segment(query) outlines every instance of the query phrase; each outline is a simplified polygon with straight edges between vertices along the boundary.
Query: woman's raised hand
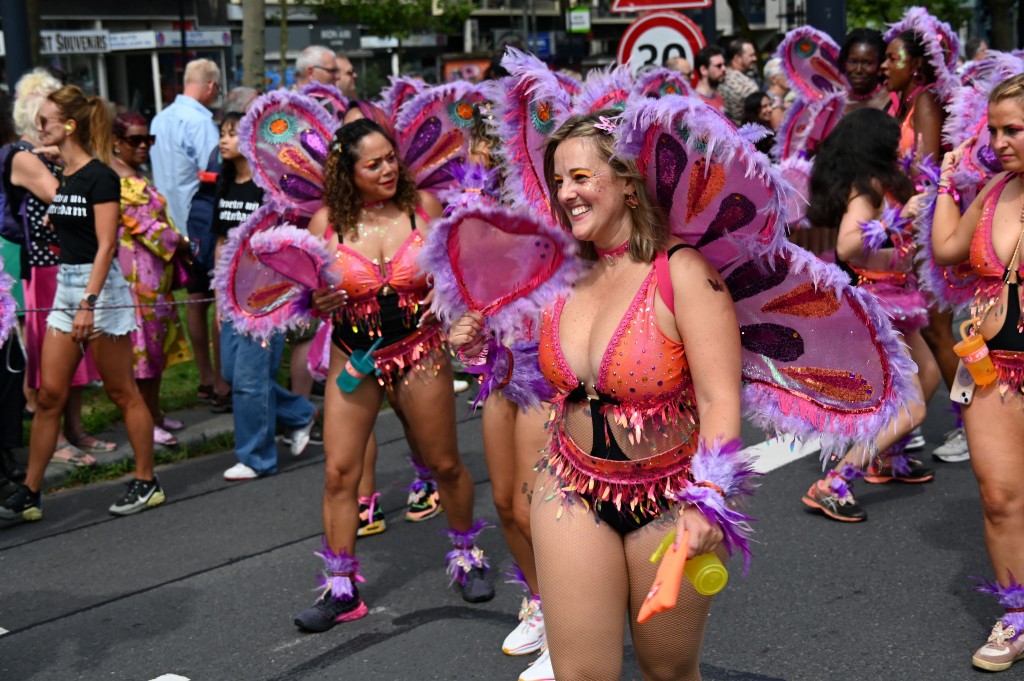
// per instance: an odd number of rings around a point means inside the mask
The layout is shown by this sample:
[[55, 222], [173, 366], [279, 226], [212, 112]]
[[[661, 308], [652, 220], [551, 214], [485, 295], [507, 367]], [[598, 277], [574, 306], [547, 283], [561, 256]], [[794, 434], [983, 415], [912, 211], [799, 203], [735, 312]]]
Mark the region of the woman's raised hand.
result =
[[967, 149], [977, 141], [977, 136], [972, 136], [959, 145], [954, 149], [946, 153], [943, 158], [940, 171], [940, 176], [942, 180], [949, 180], [951, 176], [963, 157]]

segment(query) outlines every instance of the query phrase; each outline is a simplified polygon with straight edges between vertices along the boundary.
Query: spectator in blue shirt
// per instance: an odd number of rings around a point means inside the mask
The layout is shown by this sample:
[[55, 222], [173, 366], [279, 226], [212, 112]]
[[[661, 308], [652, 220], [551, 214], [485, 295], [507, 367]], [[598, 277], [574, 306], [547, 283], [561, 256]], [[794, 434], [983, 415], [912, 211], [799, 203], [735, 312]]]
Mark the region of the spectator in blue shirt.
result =
[[[189, 298], [193, 301], [212, 297], [209, 274], [213, 267], [213, 240], [208, 221], [188, 221], [194, 197], [200, 186], [199, 171], [204, 170], [208, 159], [219, 143], [219, 135], [210, 110], [220, 95], [220, 70], [215, 63], [207, 59], [197, 59], [188, 63], [185, 68], [183, 93], [153, 119], [150, 129], [155, 138], [151, 153], [155, 186], [167, 200], [167, 211], [175, 227], [189, 236], [194, 262], [188, 286]], [[215, 405], [227, 408], [230, 403], [228, 396], [229, 387], [220, 374], [217, 348], [212, 362], [209, 351], [210, 337], [207, 313], [210, 303], [193, 303], [187, 306], [186, 318], [188, 330], [200, 376], [199, 397], [214, 400]]]

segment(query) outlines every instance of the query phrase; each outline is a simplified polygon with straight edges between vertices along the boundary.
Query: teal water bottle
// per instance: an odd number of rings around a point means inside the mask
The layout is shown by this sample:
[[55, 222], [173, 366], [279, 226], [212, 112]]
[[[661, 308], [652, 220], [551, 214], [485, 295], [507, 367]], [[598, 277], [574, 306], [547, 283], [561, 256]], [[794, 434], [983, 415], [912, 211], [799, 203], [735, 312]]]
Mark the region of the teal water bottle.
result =
[[352, 393], [363, 379], [376, 371], [376, 365], [372, 355], [384, 339], [378, 338], [368, 350], [354, 350], [337, 380], [338, 387], [344, 392]]

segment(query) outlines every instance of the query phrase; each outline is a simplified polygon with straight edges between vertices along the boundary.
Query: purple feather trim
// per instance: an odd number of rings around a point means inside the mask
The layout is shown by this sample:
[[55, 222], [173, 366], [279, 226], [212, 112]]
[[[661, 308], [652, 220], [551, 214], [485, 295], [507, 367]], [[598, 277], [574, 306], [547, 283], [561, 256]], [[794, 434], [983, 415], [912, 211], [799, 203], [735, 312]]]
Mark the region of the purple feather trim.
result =
[[427, 86], [420, 80], [409, 77], [397, 77], [389, 76], [390, 85], [381, 91], [381, 98], [378, 104], [391, 121], [395, 121], [402, 107], [410, 97], [410, 93], [414, 96], [422, 92]]
[[[978, 279], [973, 274], [964, 280], [957, 277], [955, 268], [939, 265], [935, 262], [934, 248], [932, 242], [932, 228], [937, 192], [935, 183], [925, 189], [926, 202], [914, 220], [914, 238], [918, 247], [915, 259], [918, 264], [919, 284], [921, 289], [928, 292], [938, 303], [940, 309], [952, 309], [958, 312], [966, 311], [973, 305], [978, 289]], [[959, 181], [963, 179], [963, 175], [954, 174], [954, 185], [960, 186]]]
[[325, 565], [322, 575], [319, 580], [319, 589], [329, 589], [332, 597], [338, 600], [347, 600], [353, 598], [355, 594], [355, 583], [361, 583], [365, 581], [359, 573], [359, 562], [356, 557], [348, 554], [343, 548], [340, 553], [334, 553], [327, 544], [326, 536], [322, 540], [322, 550], [314, 554], [322, 559]]
[[622, 109], [634, 88], [634, 83], [630, 70], [625, 66], [591, 70], [588, 74], [579, 93], [571, 98], [571, 109], [574, 114], [587, 115], [611, 108]]
[[632, 88], [631, 96], [638, 97], [657, 97], [661, 95], [660, 90], [667, 83], [683, 89], [676, 94], [692, 94], [692, 88], [685, 78], [679, 72], [663, 67], [656, 67], [648, 70], [638, 76]]
[[396, 122], [396, 134], [400, 137], [405, 133], [413, 133], [412, 128], [418, 117], [429, 107], [439, 102], [455, 102], [481, 92], [480, 86], [461, 80], [446, 84], [422, 89], [418, 94], [403, 105], [400, 110]]
[[497, 201], [500, 195], [499, 181], [500, 175], [498, 169], [489, 169], [480, 164], [467, 162], [450, 166], [450, 171], [453, 178], [453, 183], [451, 187], [444, 190], [438, 195], [438, 199], [446, 206], [446, 213], [450, 214], [457, 208], [475, 203], [481, 200]]
[[448, 251], [448, 242], [451, 229], [462, 220], [477, 217], [490, 223], [508, 225], [533, 223], [535, 232], [553, 240], [563, 257], [563, 264], [544, 282], [529, 292], [507, 303], [486, 318], [486, 325], [498, 339], [514, 338], [524, 317], [535, 318], [559, 296], [565, 293], [579, 277], [583, 264], [576, 255], [577, 244], [570, 234], [555, 226], [544, 226], [527, 208], [517, 210], [499, 205], [489, 205], [479, 202], [472, 205], [458, 209], [449, 216], [437, 221], [428, 234], [418, 259], [420, 267], [434, 277], [434, 300], [432, 310], [442, 323], [449, 325], [468, 311], [468, 305], [463, 296]]
[[1000, 605], [1007, 610], [1014, 609], [1018, 612], [1007, 612], [1000, 618], [1004, 625], [1013, 627], [1015, 632], [1010, 640], [1015, 640], [1024, 634], [1024, 614], [1021, 610], [1024, 606], [1024, 586], [1017, 582], [1012, 574], [1010, 574], [1010, 583], [1005, 587], [996, 582], [975, 578], [980, 583], [977, 588], [980, 592], [996, 596]]
[[409, 463], [414, 470], [417, 478], [406, 488], [407, 492], [419, 493], [429, 488], [428, 483], [434, 483], [433, 476], [429, 468], [424, 465], [419, 463], [410, 455], [407, 459]]
[[[892, 25], [884, 37], [887, 43], [904, 31], [910, 30], [915, 32], [923, 42], [927, 59], [936, 73], [936, 85], [941, 103], [949, 100], [960, 85], [960, 80], [947, 61], [947, 53], [954, 61], [961, 51], [958, 37], [948, 24], [929, 14], [925, 8], [913, 7], [906, 11], [902, 20]], [[942, 40], [949, 41], [948, 49], [943, 51]]]
[[757, 143], [769, 136], [771, 132], [769, 129], [759, 123], [746, 123], [740, 127], [737, 131], [740, 136], [752, 145]]
[[909, 221], [900, 215], [901, 205], [887, 205], [884, 209], [880, 219], [860, 223], [864, 250], [873, 253], [883, 248], [890, 235], [898, 235], [903, 233]]
[[520, 587], [528, 597], [535, 598], [539, 601], [539, 597], [533, 593], [527, 582], [524, 574], [517, 563], [513, 562], [505, 573], [506, 578], [505, 583], [514, 584]]
[[14, 279], [4, 271], [4, 261], [0, 257], [0, 346], [5, 343], [11, 331], [17, 322], [16, 313], [16, 302], [11, 293], [14, 283]]
[[551, 386], [542, 374], [539, 364], [539, 343], [535, 341], [518, 341], [508, 348], [493, 340], [487, 349], [487, 359], [484, 363], [465, 367], [467, 373], [484, 376], [479, 392], [472, 405], [473, 410], [484, 403], [489, 395], [496, 390], [500, 390], [504, 396], [524, 410], [539, 408], [543, 402], [550, 401], [553, 396]]
[[349, 106], [349, 101], [341, 92], [337, 87], [317, 82], [312, 82], [299, 89], [299, 93], [329, 105], [334, 109], [331, 113], [340, 121], [342, 121]]
[[[755, 480], [760, 474], [755, 471], [756, 457], [745, 452], [739, 439], [735, 438], [723, 444], [719, 438], [710, 445], [702, 438], [691, 460], [690, 476], [693, 480], [681, 490], [667, 492], [665, 496], [676, 501], [693, 505], [703, 514], [708, 521], [719, 525], [723, 532], [723, 543], [730, 555], [738, 548], [744, 555], [744, 575], [749, 567], [750, 560], [749, 535], [753, 532], [749, 524], [754, 519], [734, 509], [737, 496], [751, 496], [756, 486]], [[710, 483], [722, 491], [705, 486], [700, 483]]]
[[492, 526], [488, 522], [482, 519], [477, 519], [470, 530], [464, 532], [451, 529], [445, 531], [454, 548], [446, 554], [445, 558], [450, 585], [457, 583], [463, 586], [466, 582], [467, 576], [474, 568], [485, 570], [489, 567], [489, 562], [481, 549], [476, 546], [476, 541], [482, 531]]

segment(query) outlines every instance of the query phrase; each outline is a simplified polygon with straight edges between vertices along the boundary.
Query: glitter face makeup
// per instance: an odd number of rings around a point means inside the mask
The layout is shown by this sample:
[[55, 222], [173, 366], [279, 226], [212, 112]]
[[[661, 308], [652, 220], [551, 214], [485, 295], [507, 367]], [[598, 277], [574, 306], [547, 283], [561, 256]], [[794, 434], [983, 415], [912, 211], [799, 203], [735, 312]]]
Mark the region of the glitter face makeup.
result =
[[553, 176], [557, 201], [564, 212], [574, 237], [582, 241], [593, 241], [597, 247], [608, 249], [619, 245], [628, 238], [631, 228], [631, 222], [625, 202], [627, 192], [627, 182], [613, 173], [609, 165], [600, 155], [592, 142], [584, 138], [570, 138], [560, 144], [555, 153], [555, 172]]

